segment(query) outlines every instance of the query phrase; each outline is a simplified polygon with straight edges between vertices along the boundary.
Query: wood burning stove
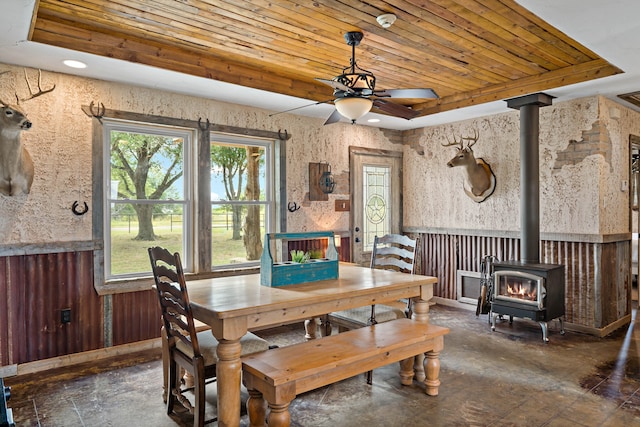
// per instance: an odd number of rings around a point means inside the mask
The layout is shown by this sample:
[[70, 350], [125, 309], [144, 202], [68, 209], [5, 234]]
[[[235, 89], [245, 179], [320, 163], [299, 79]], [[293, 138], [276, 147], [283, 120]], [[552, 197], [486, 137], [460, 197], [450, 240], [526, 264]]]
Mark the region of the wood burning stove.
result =
[[528, 318], [538, 322], [541, 326], [543, 335], [543, 341], [548, 343], [548, 329], [547, 322], [559, 318], [561, 334], [564, 334], [563, 319], [565, 312], [565, 298], [564, 265], [527, 263], [519, 261], [493, 263], [493, 280], [490, 317], [492, 330], [495, 330], [497, 317], [508, 315], [511, 323], [514, 317]]

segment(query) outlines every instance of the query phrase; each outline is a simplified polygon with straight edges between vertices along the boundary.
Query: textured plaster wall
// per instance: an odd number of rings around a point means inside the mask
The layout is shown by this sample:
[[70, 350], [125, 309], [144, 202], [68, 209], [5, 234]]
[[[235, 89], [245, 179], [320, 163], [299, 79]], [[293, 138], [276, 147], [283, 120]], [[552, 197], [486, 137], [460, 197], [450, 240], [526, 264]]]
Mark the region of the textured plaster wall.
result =
[[629, 207], [630, 187], [630, 166], [629, 135], [640, 136], [640, 113], [625, 107], [608, 99], [599, 98], [600, 106], [600, 121], [607, 130], [611, 140], [612, 152], [612, 172], [602, 174], [608, 179], [603, 179], [600, 190], [603, 196], [600, 208], [600, 225], [602, 234], [633, 231], [628, 227], [631, 220]]
[[[424, 156], [409, 148], [405, 148], [405, 175], [413, 178], [405, 181], [405, 199], [404, 222], [405, 226], [453, 229], [520, 231], [520, 112], [514, 111], [503, 114], [421, 129], [408, 136], [407, 143], [418, 144], [424, 148]], [[638, 131], [639, 114], [618, 104], [600, 97], [589, 97], [540, 108], [540, 232], [570, 234], [607, 234], [629, 232], [628, 192], [621, 181], [628, 180], [628, 134]], [[473, 148], [476, 157], [482, 157], [491, 165], [497, 180], [495, 193], [482, 203], [473, 202], [463, 191], [463, 171], [459, 168], [449, 168], [445, 165], [455, 154], [455, 148], [440, 146], [453, 136], [472, 135], [476, 128], [481, 137]], [[581, 142], [596, 126], [598, 142], [576, 155], [576, 142]], [[621, 112], [619, 119], [612, 119], [609, 113], [612, 106]], [[571, 153], [569, 161], [558, 161], [569, 157], [565, 153]]]
[[[69, 78], [65, 76], [43, 72], [42, 85], [45, 90], [55, 84], [56, 88], [53, 92], [23, 103], [21, 106], [33, 123], [33, 128], [22, 133], [22, 143], [28, 150], [35, 164], [34, 182], [29, 195], [11, 197], [0, 195], [0, 243], [33, 243], [91, 239], [91, 215], [79, 217], [73, 214], [70, 209], [74, 201], [91, 203], [91, 148], [90, 139], [91, 131], [90, 120], [80, 111], [80, 105], [96, 93], [96, 82]], [[0, 77], [0, 97], [6, 102], [15, 103], [15, 92], [24, 98], [28, 93], [22, 68], [2, 66], [0, 71], [10, 71]], [[33, 85], [37, 80], [37, 70], [27, 69]]]
[[[23, 133], [23, 142], [34, 159], [36, 173], [30, 195], [15, 197], [0, 196], [0, 246], [21, 243], [36, 244], [58, 242], [91, 240], [91, 215], [77, 216], [72, 213], [71, 206], [75, 200], [82, 206], [85, 201], [92, 207], [92, 161], [91, 119], [82, 112], [81, 106], [101, 102], [108, 109], [195, 120], [199, 118], [209, 119], [211, 123], [271, 131], [286, 130], [293, 136], [287, 143], [287, 202], [294, 202], [304, 207], [287, 217], [289, 231], [318, 230], [349, 230], [349, 212], [334, 213], [335, 199], [348, 198], [348, 149], [349, 145], [402, 150], [402, 146], [392, 144], [384, 131], [369, 127], [338, 123], [323, 127], [323, 120], [285, 114], [270, 117], [268, 111], [165, 92], [154, 89], [137, 87], [43, 71], [42, 81], [45, 88], [56, 85], [55, 91], [27, 102], [23, 106], [33, 124], [33, 129]], [[338, 190], [325, 202], [308, 202], [308, 162], [329, 161], [338, 180]], [[22, 97], [28, 92], [23, 75], [23, 68], [0, 64], [0, 71], [10, 71], [0, 77], [0, 98], [12, 103], [16, 90]], [[29, 74], [35, 79], [38, 70], [28, 69]]]
[[[323, 126], [323, 120], [287, 114], [270, 117], [268, 111], [160, 91], [43, 71], [43, 86], [57, 85], [54, 92], [24, 103], [23, 107], [34, 124], [32, 129], [23, 133], [23, 142], [33, 157], [36, 171], [31, 194], [17, 197], [0, 196], [0, 245], [23, 243], [32, 244], [91, 240], [91, 215], [77, 216], [71, 212], [72, 202], [87, 203], [92, 209], [91, 120], [81, 110], [81, 106], [100, 101], [109, 109], [196, 120], [208, 118], [211, 123], [272, 131], [286, 130], [293, 136], [287, 143], [287, 202], [294, 202], [303, 208], [287, 215], [288, 231], [325, 230], [349, 230], [349, 212], [334, 212], [335, 200], [349, 198], [348, 146], [354, 146], [404, 151], [404, 226], [455, 229], [516, 231], [520, 230], [519, 171], [519, 111], [405, 132], [403, 148], [399, 132], [341, 123]], [[623, 191], [623, 181], [629, 179], [628, 160], [628, 137], [630, 133], [640, 135], [640, 114], [605, 98], [591, 97], [545, 107], [540, 110], [541, 231], [552, 233], [607, 234], [629, 232], [628, 190]], [[463, 174], [461, 168], [447, 168], [446, 163], [455, 153], [454, 148], [441, 146], [449, 137], [472, 134], [475, 128], [481, 134], [473, 152], [491, 164], [497, 179], [496, 192], [481, 204], [473, 202], [463, 191]], [[328, 201], [310, 202], [308, 198], [308, 163], [328, 161], [337, 180], [337, 188]], [[0, 64], [0, 71], [10, 71], [0, 77], [0, 98], [12, 102], [16, 91], [22, 96], [27, 93], [22, 68]], [[596, 123], [599, 143], [592, 151], [573, 155], [572, 160], [561, 164], [557, 161], [592, 132]], [[28, 74], [35, 79], [38, 72], [31, 69]]]
[[[356, 126], [341, 123], [324, 126], [320, 120], [311, 122], [303, 118], [295, 119], [301, 121], [301, 125], [295, 128], [294, 136], [287, 143], [287, 184], [288, 202], [293, 202], [303, 206], [300, 210], [288, 214], [287, 221], [289, 231], [342, 230], [349, 230], [349, 212], [335, 212], [335, 199], [349, 199], [349, 158], [348, 154], [349, 146], [353, 146], [402, 151], [402, 146], [393, 144], [382, 130], [364, 126]], [[329, 194], [329, 201], [309, 201], [308, 162], [329, 162], [337, 183], [335, 193]]]

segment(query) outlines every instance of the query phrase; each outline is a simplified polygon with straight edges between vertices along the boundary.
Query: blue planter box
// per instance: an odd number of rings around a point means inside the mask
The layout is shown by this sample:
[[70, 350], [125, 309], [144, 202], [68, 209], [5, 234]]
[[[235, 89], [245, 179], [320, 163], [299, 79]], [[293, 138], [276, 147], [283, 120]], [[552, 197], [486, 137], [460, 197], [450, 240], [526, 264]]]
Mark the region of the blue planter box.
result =
[[[261, 259], [261, 285], [275, 287], [338, 278], [338, 254], [335, 245], [334, 232], [312, 232], [308, 233], [266, 233], [264, 248]], [[328, 245], [325, 259], [312, 259], [305, 263], [296, 263], [291, 261], [277, 262], [272, 253], [272, 244], [276, 244], [281, 241], [281, 249], [284, 253], [287, 249], [286, 242], [290, 240], [308, 240], [328, 237]]]

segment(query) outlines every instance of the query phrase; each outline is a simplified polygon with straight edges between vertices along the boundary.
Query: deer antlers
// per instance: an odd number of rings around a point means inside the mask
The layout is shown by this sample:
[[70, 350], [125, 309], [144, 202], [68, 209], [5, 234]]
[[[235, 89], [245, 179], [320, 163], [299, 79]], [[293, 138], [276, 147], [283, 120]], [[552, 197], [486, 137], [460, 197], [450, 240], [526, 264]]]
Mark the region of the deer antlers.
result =
[[[42, 73], [40, 69], [38, 71], [37, 92], [34, 91], [28, 77], [26, 69], [24, 69], [24, 74], [26, 83], [29, 90], [30, 95], [25, 98], [20, 98], [17, 93], [15, 93], [16, 103], [19, 104], [22, 102], [27, 101], [39, 96], [52, 92], [56, 87], [55, 83], [51, 88], [43, 90], [41, 81]], [[0, 102], [4, 105], [10, 105], [1, 99], [0, 98]], [[11, 72], [9, 71], [0, 72], [0, 76], [1, 75]]]
[[476, 143], [479, 138], [479, 133], [476, 128], [475, 130], [474, 128], [474, 136], [472, 137], [466, 137], [460, 136], [460, 141], [456, 140], [455, 134], [453, 137], [455, 142], [450, 142], [448, 136], [447, 139], [448, 143], [446, 144], [440, 144], [445, 147], [457, 145], [461, 151], [464, 147], [463, 148], [463, 142], [468, 140], [466, 148], [470, 148]]
[[26, 82], [30, 92], [30, 96], [26, 98], [18, 98], [16, 93], [16, 98], [19, 104], [20, 101], [27, 101], [34, 98], [51, 92], [56, 88], [55, 84], [49, 89], [43, 90], [41, 86], [41, 76], [42, 74], [40, 68], [38, 71], [38, 92], [34, 93], [31, 85], [28, 78], [26, 69], [24, 69], [24, 73]]

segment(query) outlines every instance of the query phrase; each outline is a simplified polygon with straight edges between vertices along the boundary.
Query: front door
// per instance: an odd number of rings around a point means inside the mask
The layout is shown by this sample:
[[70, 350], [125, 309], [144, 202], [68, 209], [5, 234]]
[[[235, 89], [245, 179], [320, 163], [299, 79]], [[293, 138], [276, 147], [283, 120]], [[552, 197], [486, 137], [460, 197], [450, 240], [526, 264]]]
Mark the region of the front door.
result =
[[374, 237], [392, 233], [400, 233], [402, 218], [402, 152], [369, 149], [360, 147], [350, 147], [350, 175], [352, 202], [351, 227], [353, 239], [352, 250], [352, 261], [362, 265], [369, 265]]

